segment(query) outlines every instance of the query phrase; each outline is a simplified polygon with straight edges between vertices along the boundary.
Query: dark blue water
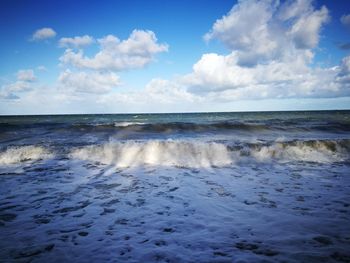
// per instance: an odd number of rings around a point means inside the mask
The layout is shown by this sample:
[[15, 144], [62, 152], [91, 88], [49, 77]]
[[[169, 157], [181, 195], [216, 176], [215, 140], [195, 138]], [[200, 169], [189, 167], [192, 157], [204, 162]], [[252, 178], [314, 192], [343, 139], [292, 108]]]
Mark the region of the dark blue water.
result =
[[236, 140], [245, 139], [253, 137], [272, 140], [279, 136], [284, 136], [288, 139], [348, 139], [350, 130], [350, 111], [313, 111], [309, 112], [260, 112], [238, 113], [194, 113], [172, 114], [122, 114], [72, 115], [22, 116], [0, 116], [0, 143], [5, 144], [9, 142], [14, 143], [18, 141], [27, 142], [26, 138], [30, 138], [39, 142], [51, 143], [56, 140], [60, 141], [63, 137], [69, 140], [74, 138], [80, 141], [81, 136], [92, 135], [100, 140], [104, 140], [110, 136], [122, 139], [146, 139], [155, 138], [160, 139], [210, 136], [214, 139], [224, 135], [227, 139]]

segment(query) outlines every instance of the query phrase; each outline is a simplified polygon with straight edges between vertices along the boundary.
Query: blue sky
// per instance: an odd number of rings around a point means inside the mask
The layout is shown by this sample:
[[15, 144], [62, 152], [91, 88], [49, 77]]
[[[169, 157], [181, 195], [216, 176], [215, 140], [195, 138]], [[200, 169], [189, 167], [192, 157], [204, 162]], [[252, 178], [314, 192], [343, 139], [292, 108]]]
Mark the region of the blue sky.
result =
[[350, 4], [345, 1], [258, 1], [254, 0], [240, 1], [102, 1], [5, 1], [0, 1], [0, 31], [1, 35], [0, 64], [0, 114], [112, 113], [135, 112], [231, 111], [326, 109], [348, 109], [350, 104]]

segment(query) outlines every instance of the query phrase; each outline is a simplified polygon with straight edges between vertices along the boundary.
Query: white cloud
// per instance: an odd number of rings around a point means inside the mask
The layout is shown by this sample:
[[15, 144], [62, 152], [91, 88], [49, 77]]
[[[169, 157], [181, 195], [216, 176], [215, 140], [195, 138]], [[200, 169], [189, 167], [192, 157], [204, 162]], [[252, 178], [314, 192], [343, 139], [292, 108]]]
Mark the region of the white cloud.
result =
[[131, 92], [124, 92], [120, 91], [101, 95], [96, 102], [103, 108], [103, 111], [115, 112], [120, 112], [121, 110], [125, 112], [177, 112], [181, 111], [183, 112], [197, 110], [199, 105], [204, 99], [187, 91], [185, 87], [178, 82], [155, 78], [150, 81], [142, 90]]
[[247, 64], [256, 63], [259, 59], [268, 58], [272, 56], [278, 45], [277, 38], [270, 29], [268, 24], [272, 17], [275, 8], [267, 1], [241, 1], [230, 10], [229, 14], [216, 21], [213, 26], [211, 31], [204, 36], [204, 40], [208, 41], [215, 38], [221, 41], [231, 50], [239, 50], [240, 63]]
[[59, 41], [59, 46], [68, 48], [70, 47], [75, 48], [79, 48], [90, 45], [91, 44], [95, 41], [94, 40], [91, 36], [85, 35], [83, 36], [76, 36], [72, 38], [61, 38]]
[[185, 89], [178, 83], [167, 80], [157, 78], [151, 80], [146, 86], [144, 92], [143, 97], [148, 97], [150, 101], [159, 103], [170, 104], [178, 102], [193, 102], [196, 100], [196, 96], [190, 93]]
[[36, 78], [32, 69], [29, 69], [25, 70], [19, 70], [16, 75], [17, 79], [17, 80], [11, 83], [1, 86], [0, 91], [0, 98], [5, 99], [19, 99], [18, 93], [21, 93], [29, 91], [32, 89], [32, 85], [35, 80], [36, 82]]
[[228, 100], [249, 99], [282, 98], [309, 97], [323, 97], [350, 96], [349, 84], [345, 85], [342, 83], [349, 83], [350, 77], [349, 62], [349, 58], [344, 59], [341, 66], [330, 68], [310, 68], [305, 63], [306, 58], [301, 56], [290, 62], [278, 61], [273, 61], [267, 64], [259, 64], [252, 67], [242, 67], [237, 63], [238, 59], [234, 52], [226, 56], [215, 54], [204, 54], [200, 60], [193, 67], [193, 72], [183, 77], [182, 84], [186, 86], [190, 92], [209, 98], [230, 101]]
[[71, 72], [70, 70], [66, 70], [60, 74], [58, 80], [64, 90], [66, 90], [74, 92], [93, 93], [99, 94], [108, 92], [112, 90], [112, 88], [120, 85], [119, 75], [118, 77], [115, 73], [109, 72], [105, 73], [97, 72]]
[[247, 0], [245, 1], [240, 1], [231, 10], [228, 14], [215, 22], [210, 32], [204, 35], [204, 39], [208, 41], [212, 39], [217, 39], [221, 41], [232, 51], [237, 52], [238, 64], [245, 66], [253, 66], [259, 63], [264, 63], [273, 60], [280, 59], [285, 59], [290, 60], [301, 49], [311, 49], [317, 46], [319, 39], [319, 35], [322, 25], [328, 21], [328, 11], [326, 7], [322, 7], [319, 11], [314, 9], [310, 0], [288, 1], [279, 5], [279, 1], [265, 0], [260, 1], [254, 0]]
[[330, 68], [319, 68], [310, 66], [314, 56], [314, 48], [318, 46], [321, 28], [329, 19], [327, 7], [322, 7], [316, 11], [312, 5], [312, 0], [287, 1], [281, 4], [277, 1], [265, 1], [248, 0], [238, 2], [227, 15], [215, 22], [211, 31], [204, 36], [205, 40], [219, 39], [230, 49], [231, 53], [227, 55], [211, 54], [204, 54], [200, 60], [193, 65], [193, 72], [184, 76], [181, 82], [190, 92], [214, 101], [228, 101], [244, 99], [291, 98], [310, 97], [314, 98], [323, 97], [350, 96], [350, 91], [344, 83], [350, 75], [347, 69], [347, 59], [343, 60], [342, 66]]
[[67, 49], [63, 55], [60, 58], [61, 63], [68, 65], [70, 64], [78, 68], [82, 68], [100, 70], [114, 70], [118, 71], [137, 68], [141, 68], [148, 64], [154, 60], [154, 55], [158, 53], [167, 51], [169, 47], [165, 44], [158, 44], [156, 36], [152, 31], [134, 30], [127, 40], [120, 41], [117, 37], [110, 35], [98, 40], [100, 47], [100, 51], [95, 56], [90, 58], [84, 55], [84, 51], [80, 50], [76, 52], [71, 49]]
[[37, 41], [43, 40], [55, 37], [56, 36], [56, 32], [51, 28], [42, 28], [35, 31], [32, 36], [32, 40]]
[[350, 14], [346, 15], [341, 16], [340, 20], [342, 24], [349, 28], [350, 28]]
[[17, 81], [15, 82], [5, 86], [5, 90], [6, 90], [12, 93], [13, 92], [20, 92], [27, 91], [31, 89], [31, 84], [25, 81]]
[[350, 56], [348, 56], [344, 58], [342, 60], [341, 66], [340, 64], [338, 75], [337, 73], [336, 81], [342, 85], [346, 87], [344, 88], [350, 89]]
[[309, 13], [313, 11], [312, 0], [296, 0], [294, 1], [290, 0], [285, 2], [286, 3], [280, 6], [280, 7], [277, 15], [280, 20], [286, 21], [297, 17], [301, 14], [305, 14]]
[[31, 86], [29, 82], [23, 81], [18, 81], [5, 85], [3, 85], [0, 90], [0, 98], [4, 99], [8, 99], [12, 100], [15, 99], [19, 99], [19, 95], [18, 97], [17, 94], [23, 92], [31, 90], [32, 87]]
[[319, 41], [319, 34], [322, 24], [328, 21], [328, 12], [327, 8], [323, 6], [320, 10], [310, 12], [300, 16], [287, 34], [291, 36], [293, 40], [296, 47], [300, 49], [308, 49], [315, 48]]
[[34, 76], [34, 71], [31, 69], [27, 69], [29, 70], [19, 70], [17, 73], [17, 79], [21, 81], [35, 81], [36, 79], [35, 74]]
[[[323, 27], [329, 19], [327, 7], [315, 8], [312, 0], [283, 1], [265, 0], [240, 0], [229, 13], [216, 21], [204, 38], [208, 41], [216, 39], [222, 42], [230, 51], [226, 54], [218, 54], [214, 53], [204, 54], [193, 66], [192, 72], [172, 80], [154, 78], [143, 89], [135, 91], [125, 91], [121, 88], [115, 89], [121, 85], [120, 77], [114, 72], [144, 67], [155, 59], [155, 54], [168, 51], [168, 45], [159, 43], [153, 31], [134, 30], [126, 40], [121, 40], [111, 34], [97, 40], [87, 35], [70, 38], [60, 38], [59, 45], [67, 49], [59, 59], [64, 68], [59, 77], [55, 88], [47, 89], [37, 86], [33, 70], [24, 70], [17, 73], [18, 80], [0, 88], [0, 97], [4, 99], [18, 99], [18, 95], [31, 106], [36, 105], [38, 99], [42, 102], [53, 100], [52, 109], [62, 110], [61, 104], [80, 112], [92, 112], [96, 109], [101, 112], [116, 111], [142, 112], [210, 110], [230, 109], [221, 105], [235, 106], [250, 99], [250, 105], [268, 105], [270, 99], [277, 101], [296, 101], [300, 98], [314, 99], [350, 96], [350, 56], [344, 58], [338, 66], [323, 68], [312, 65], [314, 53], [317, 48]], [[100, 51], [89, 57], [82, 48], [96, 41]], [[349, 15], [341, 17], [345, 25], [348, 20]], [[253, 101], [261, 100], [258, 104]]]
[[[156, 111], [159, 107], [173, 111], [172, 105], [188, 105], [178, 111], [184, 110], [189, 105], [215, 105], [215, 103], [245, 100], [311, 98], [324, 98], [349, 96], [350, 92], [348, 79], [350, 75], [349, 70], [350, 59], [345, 58], [340, 66], [329, 68], [310, 67], [314, 56], [314, 50], [318, 44], [322, 27], [329, 19], [327, 7], [322, 7], [317, 11], [312, 5], [312, 1], [306, 0], [280, 2], [267, 0], [263, 1], [248, 0], [238, 2], [227, 15], [215, 22], [211, 31], [204, 36], [205, 40], [217, 39], [223, 42], [230, 50], [229, 54], [223, 55], [214, 53], [204, 54], [198, 62], [193, 65], [193, 71], [174, 80], [152, 79], [143, 90], [132, 92], [117, 91], [99, 96], [97, 102], [101, 105], [112, 105], [116, 104], [137, 109]], [[65, 64], [71, 64], [79, 68], [85, 68], [96, 70], [120, 70], [141, 67], [148, 63], [156, 53], [166, 51], [167, 45], [158, 45], [154, 34], [147, 31], [134, 31], [127, 40], [121, 41], [116, 36], [110, 35], [98, 40], [101, 50], [93, 58], [85, 57], [83, 51], [74, 51], [68, 48], [60, 60]]]

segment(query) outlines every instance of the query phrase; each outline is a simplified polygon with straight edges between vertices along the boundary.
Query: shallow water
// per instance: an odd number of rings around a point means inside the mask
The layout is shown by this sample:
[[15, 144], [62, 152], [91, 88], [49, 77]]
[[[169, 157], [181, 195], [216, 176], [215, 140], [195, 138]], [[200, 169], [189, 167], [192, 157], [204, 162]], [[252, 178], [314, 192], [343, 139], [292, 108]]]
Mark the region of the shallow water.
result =
[[126, 115], [1, 117], [0, 186], [0, 257], [1, 261], [40, 262], [287, 262], [350, 262], [350, 235], [349, 112], [277, 113], [229, 113], [165, 115]]

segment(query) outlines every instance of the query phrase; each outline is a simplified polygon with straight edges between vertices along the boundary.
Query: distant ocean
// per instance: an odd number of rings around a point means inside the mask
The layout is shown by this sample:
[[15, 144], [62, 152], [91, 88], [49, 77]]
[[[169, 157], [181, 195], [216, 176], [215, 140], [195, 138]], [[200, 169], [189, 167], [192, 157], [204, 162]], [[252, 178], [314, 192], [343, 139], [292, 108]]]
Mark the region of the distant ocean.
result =
[[39, 116], [0, 116], [0, 261], [26, 260], [38, 262], [124, 262], [227, 262], [259, 262], [263, 261], [310, 262], [350, 262], [350, 111], [308, 111], [304, 112], [265, 112], [146, 114], [51, 115]]

